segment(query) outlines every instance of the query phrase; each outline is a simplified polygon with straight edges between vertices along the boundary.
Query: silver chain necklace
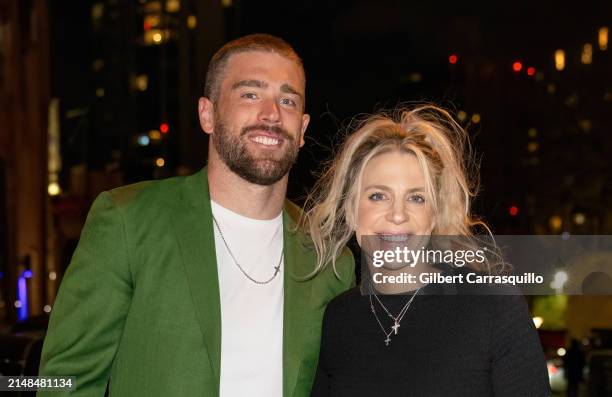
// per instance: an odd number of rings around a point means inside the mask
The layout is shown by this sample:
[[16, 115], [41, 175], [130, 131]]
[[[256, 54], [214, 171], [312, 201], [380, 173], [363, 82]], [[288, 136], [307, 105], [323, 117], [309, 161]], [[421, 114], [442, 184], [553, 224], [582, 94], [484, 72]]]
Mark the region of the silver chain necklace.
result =
[[213, 221], [227, 250], [234, 262], [242, 273], [250, 280], [255, 283], [260, 285], [264, 285], [269, 283], [276, 278], [277, 275], [280, 271], [281, 264], [283, 260], [284, 250], [281, 251], [280, 259], [279, 260], [278, 265], [274, 267], [274, 273], [268, 280], [264, 281], [260, 281], [253, 278], [246, 272], [238, 262], [235, 257], [228, 245], [226, 241], [219, 225], [216, 219], [213, 214]]
[[[391, 341], [390, 336], [394, 334], [397, 335], [399, 332], [400, 324], [404, 316], [408, 310], [416, 296], [419, 292], [421, 288], [417, 289], [416, 291], [400, 311], [397, 316], [393, 316], [378, 297], [370, 284], [370, 292], [369, 297], [371, 310], [375, 317], [380, 327], [386, 338], [384, 341], [387, 347]], [[394, 325], [391, 328], [389, 332], [386, 331], [376, 312], [372, 298], [372, 294], [389, 317], [394, 321]]]

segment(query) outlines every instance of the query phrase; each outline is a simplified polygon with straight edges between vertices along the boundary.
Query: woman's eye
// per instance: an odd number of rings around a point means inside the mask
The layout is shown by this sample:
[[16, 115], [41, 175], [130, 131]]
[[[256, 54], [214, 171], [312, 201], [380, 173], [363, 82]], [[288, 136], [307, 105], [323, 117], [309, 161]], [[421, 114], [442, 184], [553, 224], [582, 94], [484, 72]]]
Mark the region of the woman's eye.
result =
[[414, 196], [410, 196], [409, 201], [419, 204], [421, 204], [425, 203], [425, 198], [421, 195], [412, 195]]
[[383, 193], [377, 192], [368, 196], [368, 199], [374, 201], [380, 201], [385, 199], [385, 197]]
[[245, 93], [241, 95], [241, 97], [249, 99], [256, 99], [257, 97], [255, 93]]

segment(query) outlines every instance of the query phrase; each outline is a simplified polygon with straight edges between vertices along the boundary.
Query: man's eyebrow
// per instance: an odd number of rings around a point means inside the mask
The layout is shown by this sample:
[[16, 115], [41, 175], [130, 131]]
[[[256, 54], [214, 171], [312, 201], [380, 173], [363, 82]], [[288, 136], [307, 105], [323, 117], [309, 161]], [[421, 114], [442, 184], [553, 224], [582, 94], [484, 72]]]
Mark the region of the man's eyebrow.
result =
[[281, 87], [281, 91], [285, 93], [289, 93], [301, 97], [299, 98], [303, 98], [303, 95], [298, 91], [294, 88], [287, 84], [283, 84]]
[[231, 89], [233, 90], [242, 87], [252, 87], [261, 88], [265, 88], [269, 85], [265, 82], [260, 80], [243, 80], [236, 82], [232, 85]]

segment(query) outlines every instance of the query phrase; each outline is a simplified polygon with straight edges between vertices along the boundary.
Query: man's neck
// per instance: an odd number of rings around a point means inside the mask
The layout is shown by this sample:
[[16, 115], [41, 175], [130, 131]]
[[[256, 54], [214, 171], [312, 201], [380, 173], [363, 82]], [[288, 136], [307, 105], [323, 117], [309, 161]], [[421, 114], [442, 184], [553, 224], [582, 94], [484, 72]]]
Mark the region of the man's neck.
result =
[[282, 210], [285, 198], [287, 186], [288, 176], [286, 175], [279, 181], [273, 185], [267, 186], [256, 185], [245, 180], [230, 170], [219, 158], [215, 161], [209, 162], [207, 169], [208, 176], [209, 191], [211, 199], [220, 205], [232, 211], [249, 218], [264, 220], [275, 218]]

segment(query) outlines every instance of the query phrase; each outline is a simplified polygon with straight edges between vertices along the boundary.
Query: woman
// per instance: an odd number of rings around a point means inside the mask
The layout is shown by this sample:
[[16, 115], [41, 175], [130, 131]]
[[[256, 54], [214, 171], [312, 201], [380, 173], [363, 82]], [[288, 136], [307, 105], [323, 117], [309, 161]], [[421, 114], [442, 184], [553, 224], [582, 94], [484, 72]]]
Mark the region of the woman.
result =
[[[483, 295], [483, 291], [468, 291], [459, 283], [433, 283], [415, 276], [411, 282], [377, 282], [385, 276], [429, 274], [456, 276], [468, 270], [441, 264], [433, 266], [418, 259], [411, 265], [396, 258], [377, 265], [372, 259], [374, 250], [383, 246], [389, 251], [402, 245], [415, 250], [433, 246], [433, 239], [443, 236], [454, 236], [445, 240], [446, 246], [456, 244], [455, 237], [470, 239], [475, 226], [488, 227], [470, 215], [470, 201], [474, 190], [468, 179], [464, 156], [469, 157], [466, 134], [447, 112], [432, 106], [398, 112], [397, 117], [380, 115], [369, 118], [346, 140], [337, 156], [317, 184], [310, 198], [306, 218], [319, 258], [318, 271], [327, 263], [333, 263], [343, 247], [354, 234], [361, 249], [366, 251], [362, 285], [335, 298], [327, 307], [323, 325], [320, 359], [312, 396], [548, 396], [549, 388], [545, 361], [537, 335], [522, 295]], [[487, 259], [473, 267], [492, 271], [490, 253]]]

